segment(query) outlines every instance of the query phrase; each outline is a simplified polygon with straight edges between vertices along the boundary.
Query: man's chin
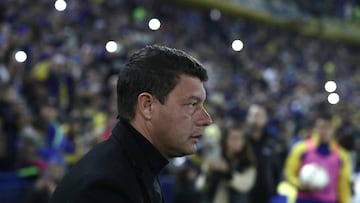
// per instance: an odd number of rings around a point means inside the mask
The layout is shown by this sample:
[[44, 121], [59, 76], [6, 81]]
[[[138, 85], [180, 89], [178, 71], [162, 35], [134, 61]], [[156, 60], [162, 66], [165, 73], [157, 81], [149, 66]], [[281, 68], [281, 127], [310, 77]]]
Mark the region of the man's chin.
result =
[[173, 155], [174, 159], [176, 157], [180, 157], [194, 154], [195, 152], [196, 154], [197, 148], [196, 144], [195, 143], [192, 149], [190, 148], [179, 151], [177, 151], [179, 152]]

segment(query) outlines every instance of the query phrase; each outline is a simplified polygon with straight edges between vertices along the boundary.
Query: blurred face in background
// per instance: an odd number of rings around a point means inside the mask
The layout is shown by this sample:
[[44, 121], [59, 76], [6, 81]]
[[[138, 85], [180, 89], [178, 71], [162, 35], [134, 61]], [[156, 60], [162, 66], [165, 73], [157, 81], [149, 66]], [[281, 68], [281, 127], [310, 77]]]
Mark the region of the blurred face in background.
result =
[[225, 142], [226, 146], [226, 152], [229, 157], [232, 157], [240, 153], [244, 147], [245, 143], [245, 140], [243, 132], [241, 129], [233, 128], [228, 131], [228, 134]]
[[58, 111], [55, 107], [46, 105], [41, 107], [41, 113], [42, 117], [48, 121], [55, 121], [57, 119], [58, 115]]
[[157, 102], [154, 107], [154, 112], [151, 119], [150, 124], [153, 130], [153, 143], [166, 158], [170, 158], [195, 153], [196, 149], [196, 145], [201, 137], [205, 126], [208, 126], [212, 121], [210, 116], [203, 106], [206, 96], [203, 84], [198, 78], [185, 75], [180, 75], [178, 84], [169, 94], [164, 104]]
[[268, 117], [265, 108], [259, 105], [251, 105], [248, 111], [247, 117], [246, 120], [246, 125], [248, 132], [249, 130], [250, 135], [253, 140], [260, 140], [263, 133], [263, 130], [266, 125], [268, 121]]
[[313, 132], [318, 135], [320, 139], [321, 142], [327, 142], [333, 138], [335, 132], [335, 128], [332, 123], [331, 120], [327, 120], [319, 118], [319, 119], [316, 120]]
[[16, 93], [15, 89], [11, 86], [9, 87], [8, 87], [3, 91], [5, 92], [0, 93], [0, 100], [3, 100], [10, 103], [16, 101]]
[[262, 128], [267, 124], [268, 118], [265, 108], [261, 106], [257, 105], [251, 105], [248, 111], [247, 118], [247, 124], [253, 126], [257, 128]]

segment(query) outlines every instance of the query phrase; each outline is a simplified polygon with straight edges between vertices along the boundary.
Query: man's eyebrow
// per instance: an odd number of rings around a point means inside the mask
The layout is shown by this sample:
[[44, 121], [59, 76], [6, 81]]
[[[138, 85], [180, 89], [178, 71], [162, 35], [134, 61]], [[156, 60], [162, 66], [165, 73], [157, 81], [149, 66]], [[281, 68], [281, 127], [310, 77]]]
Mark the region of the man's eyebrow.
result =
[[199, 102], [203, 101], [200, 97], [196, 96], [191, 96], [187, 98], [190, 100], [196, 100], [194, 101]]

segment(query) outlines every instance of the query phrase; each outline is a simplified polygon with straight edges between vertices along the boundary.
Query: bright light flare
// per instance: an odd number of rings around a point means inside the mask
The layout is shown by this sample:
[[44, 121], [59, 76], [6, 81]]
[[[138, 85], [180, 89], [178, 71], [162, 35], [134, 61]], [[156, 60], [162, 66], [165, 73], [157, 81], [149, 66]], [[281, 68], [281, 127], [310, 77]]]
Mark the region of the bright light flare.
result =
[[241, 40], [237, 39], [238, 40], [234, 40], [232, 43], [232, 48], [233, 50], [238, 52], [242, 50], [244, 46], [243, 42]]
[[54, 5], [56, 10], [59, 11], [64, 11], [66, 9], [67, 5], [66, 1], [62, 0], [56, 0], [55, 4]]
[[27, 58], [27, 54], [23, 51], [17, 51], [15, 54], [15, 60], [20, 63], [21, 63], [25, 62]]
[[108, 41], [105, 46], [106, 50], [110, 53], [113, 53], [117, 51], [118, 49], [118, 44], [114, 41]]
[[336, 82], [332, 81], [328, 81], [326, 82], [324, 87], [326, 91], [330, 93], [334, 92], [337, 88], [337, 86]]
[[159, 29], [161, 25], [161, 24], [160, 20], [156, 18], [152, 18], [149, 22], [148, 25], [151, 30], [155, 30], [154, 31]]
[[336, 104], [340, 101], [340, 97], [339, 96], [337, 93], [333, 93], [329, 94], [328, 98], [328, 102], [331, 104]]

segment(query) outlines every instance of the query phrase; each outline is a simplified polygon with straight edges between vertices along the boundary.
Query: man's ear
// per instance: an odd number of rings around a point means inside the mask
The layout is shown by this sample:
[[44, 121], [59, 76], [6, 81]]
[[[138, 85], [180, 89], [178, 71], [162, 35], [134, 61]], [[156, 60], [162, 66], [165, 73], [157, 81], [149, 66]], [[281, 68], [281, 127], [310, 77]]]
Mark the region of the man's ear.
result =
[[141, 116], [147, 120], [151, 120], [153, 113], [154, 108], [154, 104], [156, 101], [155, 97], [149, 93], [148, 92], [144, 92], [138, 95], [137, 104], [137, 109]]

